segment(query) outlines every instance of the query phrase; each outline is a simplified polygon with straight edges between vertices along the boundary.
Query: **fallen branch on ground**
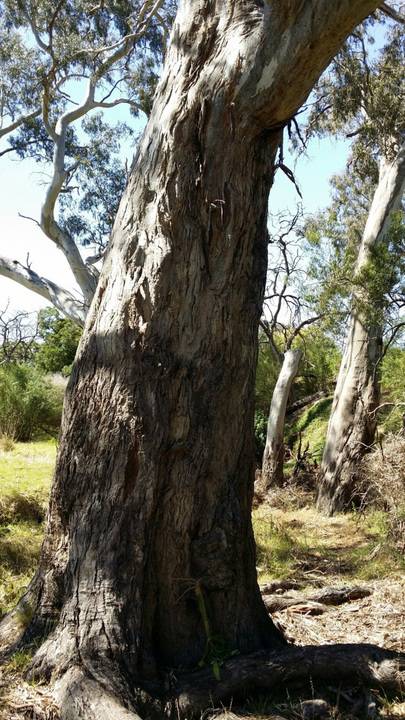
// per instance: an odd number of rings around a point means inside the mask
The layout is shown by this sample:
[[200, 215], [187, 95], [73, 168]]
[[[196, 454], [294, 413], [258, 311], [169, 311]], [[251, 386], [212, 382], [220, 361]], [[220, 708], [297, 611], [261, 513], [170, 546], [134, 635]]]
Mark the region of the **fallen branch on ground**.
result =
[[[321, 614], [327, 609], [326, 606], [335, 605], [339, 605], [356, 599], [360, 599], [371, 595], [371, 591], [367, 588], [356, 586], [351, 588], [347, 587], [339, 588], [327, 587], [309, 596], [293, 596], [273, 594], [269, 589], [273, 588], [272, 584], [268, 584], [261, 589], [264, 602], [269, 613], [277, 612], [289, 608], [296, 608], [296, 612], [307, 612], [310, 614]], [[287, 588], [287, 583], [284, 589], [293, 589], [294, 586]]]
[[260, 591], [262, 595], [266, 595], [274, 593], [278, 591], [293, 590], [299, 590], [303, 585], [293, 580], [278, 580], [276, 581], [272, 581], [260, 586]]

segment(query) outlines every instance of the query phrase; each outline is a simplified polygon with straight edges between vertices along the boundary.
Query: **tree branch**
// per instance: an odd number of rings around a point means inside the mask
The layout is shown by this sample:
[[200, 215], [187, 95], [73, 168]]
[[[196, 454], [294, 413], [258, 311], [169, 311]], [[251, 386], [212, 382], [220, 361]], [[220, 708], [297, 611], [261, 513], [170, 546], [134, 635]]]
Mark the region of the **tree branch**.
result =
[[51, 303], [65, 316], [82, 326], [85, 320], [87, 309], [84, 303], [80, 302], [72, 293], [44, 277], [40, 276], [30, 268], [17, 261], [0, 256], [0, 275], [16, 282], [39, 295]]
[[294, 340], [300, 333], [303, 328], [316, 322], [322, 318], [323, 314], [318, 315], [314, 316], [303, 321], [295, 328], [288, 341], [287, 345], [287, 349], [290, 349]]
[[20, 116], [17, 120], [14, 121], [4, 128], [0, 128], [0, 138], [12, 132], [26, 122], [28, 122], [41, 114], [41, 110], [39, 108], [25, 115]]
[[399, 23], [404, 25], [405, 23], [405, 16], [403, 15], [388, 4], [384, 2], [380, 5], [380, 10], [389, 17]]

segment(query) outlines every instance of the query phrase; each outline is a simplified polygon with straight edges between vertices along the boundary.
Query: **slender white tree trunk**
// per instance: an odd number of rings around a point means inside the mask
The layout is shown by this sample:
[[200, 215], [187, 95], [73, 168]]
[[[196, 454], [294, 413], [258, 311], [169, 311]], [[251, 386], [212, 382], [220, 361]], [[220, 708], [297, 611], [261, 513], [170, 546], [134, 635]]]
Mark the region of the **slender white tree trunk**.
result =
[[[358, 463], [374, 440], [376, 426], [375, 409], [379, 402], [380, 389], [378, 368], [382, 346], [382, 329], [370, 320], [371, 298], [365, 286], [354, 293], [352, 310], [346, 344], [337, 382], [322, 463], [320, 483], [318, 493], [318, 508], [325, 513], [331, 514], [349, 507], [354, 496]], [[378, 245], [387, 242], [393, 212], [399, 208], [403, 193], [405, 170], [405, 154], [403, 146], [395, 158], [390, 161], [381, 160], [379, 179], [364, 232], [357, 261], [356, 274], [357, 279], [373, 261], [374, 251]], [[380, 302], [384, 301], [383, 293]]]
[[301, 349], [290, 350], [285, 351], [283, 362], [272, 397], [268, 421], [266, 444], [263, 456], [262, 473], [262, 483], [264, 488], [268, 489], [273, 485], [280, 485], [283, 480], [284, 442], [284, 434], [285, 418], [288, 400], [293, 382], [297, 374], [302, 354]]

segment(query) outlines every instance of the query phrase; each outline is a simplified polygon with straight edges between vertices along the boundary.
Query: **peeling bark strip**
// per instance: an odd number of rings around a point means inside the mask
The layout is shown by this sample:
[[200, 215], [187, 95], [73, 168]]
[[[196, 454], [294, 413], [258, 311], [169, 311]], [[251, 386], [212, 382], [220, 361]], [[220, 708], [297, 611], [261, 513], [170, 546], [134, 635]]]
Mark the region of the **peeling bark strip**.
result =
[[[318, 494], [318, 508], [329, 515], [350, 507], [356, 487], [355, 477], [359, 461], [374, 441], [377, 420], [375, 411], [380, 398], [379, 364], [382, 352], [382, 329], [371, 323], [362, 309], [372, 302], [367, 294], [367, 287], [354, 293], [353, 306], [345, 349], [336, 386], [321, 469], [321, 476]], [[372, 260], [373, 249], [387, 241], [392, 213], [400, 207], [403, 195], [405, 178], [405, 146], [402, 146], [393, 161], [381, 160], [379, 180], [373, 199], [359, 251], [356, 270], [357, 277]], [[385, 301], [382, 295], [381, 304]]]
[[284, 449], [284, 437], [285, 419], [288, 400], [293, 382], [297, 374], [302, 354], [300, 349], [287, 350], [284, 355], [283, 364], [274, 389], [271, 402], [267, 428], [266, 444], [263, 456], [262, 473], [262, 480], [263, 488], [267, 490], [274, 485], [281, 485], [283, 481]]
[[[192, 668], [215, 653], [216, 645], [244, 654], [265, 648], [282, 649], [284, 641], [268, 616], [257, 585], [251, 515], [254, 473], [253, 407], [258, 328], [267, 266], [267, 204], [281, 128], [303, 102], [318, 76], [352, 28], [379, 4], [372, 0], [257, 2], [251, 0], [181, 1], [155, 102], [117, 217], [110, 246], [68, 388], [46, 534], [27, 631], [29, 635], [53, 629], [34, 657], [33, 672], [63, 674], [79, 664], [87, 675], [127, 709], [137, 707], [138, 687], [159, 695], [167, 668]], [[66, 701], [63, 718], [84, 717]], [[69, 673], [63, 697], [69, 697]], [[95, 716], [86, 708], [84, 718]]]

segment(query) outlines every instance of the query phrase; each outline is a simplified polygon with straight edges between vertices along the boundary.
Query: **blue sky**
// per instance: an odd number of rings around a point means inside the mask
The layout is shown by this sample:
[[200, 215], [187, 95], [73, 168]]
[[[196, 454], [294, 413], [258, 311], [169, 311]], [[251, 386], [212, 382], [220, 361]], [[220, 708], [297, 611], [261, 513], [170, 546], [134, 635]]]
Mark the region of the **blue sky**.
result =
[[[74, 284], [70, 270], [61, 252], [47, 239], [33, 222], [19, 218], [18, 212], [38, 219], [50, 168], [42, 167], [30, 160], [18, 161], [9, 154], [0, 158], [0, 254], [25, 262], [28, 252], [32, 268], [38, 273], [48, 277], [69, 289], [74, 289]], [[349, 150], [349, 142], [344, 140], [314, 139], [310, 142], [306, 156], [302, 155], [296, 160], [286, 153], [285, 162], [293, 170], [303, 196], [302, 204], [305, 213], [312, 213], [328, 205], [330, 198], [329, 177], [344, 170]], [[14, 308], [36, 310], [45, 304], [42, 299], [13, 282], [0, 277], [0, 309], [4, 307], [8, 299]], [[270, 197], [269, 209], [273, 214], [286, 209], [294, 211], [300, 200], [294, 186], [282, 172], [278, 170]], [[126, 120], [138, 134], [141, 130], [142, 121], [132, 118], [124, 105], [107, 112], [113, 121]], [[384, 43], [384, 26], [374, 26], [375, 45], [372, 49], [375, 53]], [[7, 145], [0, 141], [0, 150]], [[130, 158], [133, 151], [127, 148]], [[90, 254], [88, 247], [84, 254]]]
[[[18, 217], [18, 212], [38, 219], [50, 169], [28, 160], [19, 161], [6, 154], [0, 161], [0, 253], [17, 260], [25, 262], [28, 253], [33, 269], [70, 289], [75, 287], [69, 268], [61, 252], [47, 239], [33, 222]], [[334, 174], [344, 169], [348, 151], [348, 142], [325, 139], [321, 141], [314, 139], [309, 146], [307, 156], [302, 156], [296, 161], [290, 156], [286, 155], [286, 163], [293, 169], [303, 196], [303, 205], [305, 212], [313, 212], [327, 205], [330, 197], [329, 178]], [[0, 308], [4, 308], [8, 299], [13, 307], [26, 310], [37, 310], [46, 304], [42, 299], [12, 281], [0, 277]], [[270, 198], [270, 211], [274, 213], [287, 209], [294, 210], [300, 199], [292, 183], [282, 172], [278, 170]]]

